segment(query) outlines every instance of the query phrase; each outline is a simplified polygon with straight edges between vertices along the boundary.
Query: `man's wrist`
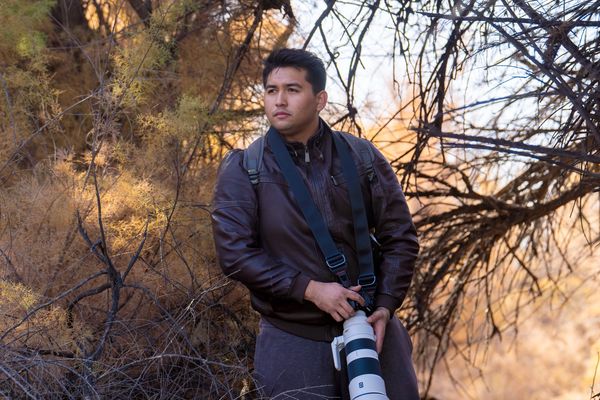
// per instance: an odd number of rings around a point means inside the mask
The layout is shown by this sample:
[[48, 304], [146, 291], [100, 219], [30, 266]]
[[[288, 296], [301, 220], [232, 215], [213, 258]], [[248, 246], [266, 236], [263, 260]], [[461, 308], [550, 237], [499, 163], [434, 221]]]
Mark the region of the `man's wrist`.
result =
[[312, 301], [313, 297], [313, 292], [315, 288], [315, 283], [317, 282], [313, 280], [309, 280], [304, 293], [304, 300]]
[[380, 293], [376, 296], [375, 303], [376, 309], [380, 307], [385, 307], [390, 313], [390, 317], [394, 315], [395, 310], [399, 307], [400, 303], [397, 298], [389, 295]]
[[391, 313], [389, 309], [385, 307], [381, 306], [379, 307], [377, 307], [376, 311], [380, 311], [384, 313], [386, 317], [386, 318], [388, 321], [391, 317]]

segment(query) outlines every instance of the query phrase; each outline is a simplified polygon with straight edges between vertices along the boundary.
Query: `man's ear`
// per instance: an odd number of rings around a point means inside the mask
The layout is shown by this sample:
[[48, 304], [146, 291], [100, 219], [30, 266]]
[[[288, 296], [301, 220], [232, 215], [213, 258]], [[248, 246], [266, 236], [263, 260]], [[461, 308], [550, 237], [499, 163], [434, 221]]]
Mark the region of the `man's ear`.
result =
[[316, 94], [317, 100], [317, 111], [319, 112], [323, 110], [327, 103], [328, 97], [327, 91], [323, 90]]

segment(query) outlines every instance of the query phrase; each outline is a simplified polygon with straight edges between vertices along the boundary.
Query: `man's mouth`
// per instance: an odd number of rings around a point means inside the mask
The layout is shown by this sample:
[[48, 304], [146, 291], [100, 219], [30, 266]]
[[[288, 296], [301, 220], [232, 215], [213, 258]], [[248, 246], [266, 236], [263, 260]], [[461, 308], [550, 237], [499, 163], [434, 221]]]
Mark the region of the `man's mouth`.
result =
[[277, 111], [279, 112], [275, 112], [274, 115], [276, 117], [286, 117], [290, 115], [289, 113], [281, 111]]

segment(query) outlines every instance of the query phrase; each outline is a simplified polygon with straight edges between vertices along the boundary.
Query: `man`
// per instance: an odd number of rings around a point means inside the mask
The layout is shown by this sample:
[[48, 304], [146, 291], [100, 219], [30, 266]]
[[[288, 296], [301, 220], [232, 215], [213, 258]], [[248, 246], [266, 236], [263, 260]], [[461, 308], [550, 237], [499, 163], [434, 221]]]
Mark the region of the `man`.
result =
[[[221, 165], [215, 190], [212, 218], [217, 253], [224, 273], [241, 282], [250, 289], [252, 306], [261, 314], [260, 328], [255, 351], [255, 376], [263, 394], [268, 397], [304, 399], [339, 398], [345, 389], [333, 364], [330, 343], [334, 337], [340, 335], [343, 321], [354, 315], [355, 311], [348, 301], [365, 304], [359, 286], [343, 287], [329, 269], [310, 229], [276, 161], [269, 141], [265, 139], [262, 165], [257, 184], [250, 181], [242, 150], [234, 150], [227, 155]], [[282, 49], [273, 52], [266, 60], [263, 73], [265, 113], [272, 127], [283, 140], [335, 243], [347, 259], [347, 271], [352, 282], [356, 282], [358, 271], [352, 211], [341, 165], [332, 137], [333, 132], [318, 116], [327, 103], [326, 76], [323, 62], [310, 52], [294, 49]], [[381, 245], [382, 258], [377, 270], [377, 288], [375, 292], [375, 311], [367, 318], [374, 330], [387, 393], [390, 399], [418, 399], [417, 383], [411, 359], [412, 345], [405, 328], [393, 314], [403, 301], [410, 283], [419, 246], [409, 210], [395, 174], [387, 161], [371, 144], [367, 143], [375, 158], [371, 166], [372, 175], [359, 156], [352, 154], [358, 169], [369, 224]]]

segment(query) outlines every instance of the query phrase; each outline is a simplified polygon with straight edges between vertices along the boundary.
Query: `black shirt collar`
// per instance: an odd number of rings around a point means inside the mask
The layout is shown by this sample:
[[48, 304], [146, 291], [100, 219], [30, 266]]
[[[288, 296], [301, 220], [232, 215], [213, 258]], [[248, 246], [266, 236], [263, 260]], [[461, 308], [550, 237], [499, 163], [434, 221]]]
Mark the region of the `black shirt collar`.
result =
[[[331, 131], [328, 125], [319, 117], [319, 125], [318, 129], [313, 136], [311, 136], [307, 142], [306, 147], [311, 148], [320, 147], [326, 134]], [[286, 145], [290, 150], [304, 149], [304, 144], [300, 142], [289, 142], [285, 141]]]

